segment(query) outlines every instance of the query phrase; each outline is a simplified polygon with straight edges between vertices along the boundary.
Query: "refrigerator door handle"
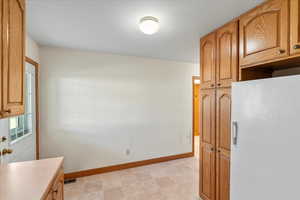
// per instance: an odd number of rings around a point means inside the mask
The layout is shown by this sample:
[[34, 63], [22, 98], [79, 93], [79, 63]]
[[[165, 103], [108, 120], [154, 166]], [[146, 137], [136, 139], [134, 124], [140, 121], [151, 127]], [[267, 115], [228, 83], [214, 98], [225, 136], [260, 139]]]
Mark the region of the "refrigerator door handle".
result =
[[238, 125], [237, 121], [232, 121], [232, 135], [233, 145], [237, 145], [238, 133]]

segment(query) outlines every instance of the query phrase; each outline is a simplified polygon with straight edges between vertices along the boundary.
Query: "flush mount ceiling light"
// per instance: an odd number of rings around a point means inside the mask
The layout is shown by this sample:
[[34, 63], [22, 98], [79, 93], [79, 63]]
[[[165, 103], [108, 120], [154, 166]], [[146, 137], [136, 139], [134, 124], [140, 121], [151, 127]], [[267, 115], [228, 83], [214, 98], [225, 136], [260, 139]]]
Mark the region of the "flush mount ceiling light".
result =
[[139, 26], [141, 31], [146, 34], [151, 35], [155, 33], [159, 30], [159, 20], [157, 18], [150, 16], [145, 16], [147, 17], [143, 17], [140, 21], [140, 22]]

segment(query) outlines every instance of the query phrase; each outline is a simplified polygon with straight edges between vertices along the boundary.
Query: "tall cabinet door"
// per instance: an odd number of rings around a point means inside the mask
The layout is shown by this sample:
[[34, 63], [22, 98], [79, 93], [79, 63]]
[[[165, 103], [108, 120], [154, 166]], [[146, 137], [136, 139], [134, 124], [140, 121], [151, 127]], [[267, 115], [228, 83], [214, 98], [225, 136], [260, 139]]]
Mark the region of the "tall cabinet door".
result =
[[230, 198], [230, 152], [225, 150], [218, 150], [216, 156], [216, 200], [229, 200]]
[[216, 155], [214, 147], [212, 145], [205, 143], [201, 143], [200, 146], [200, 193], [200, 197], [204, 200], [215, 200], [215, 193], [216, 189], [215, 184], [216, 181], [215, 176], [215, 155]]
[[290, 28], [290, 54], [299, 54], [300, 52], [300, 0], [291, 0], [290, 11], [290, 21], [291, 19]]
[[239, 22], [235, 21], [221, 28], [217, 31], [217, 37], [216, 35], [217, 41], [217, 56], [216, 63], [217, 61], [216, 68], [216, 77], [217, 87], [226, 87], [231, 86], [231, 82], [237, 80], [238, 78], [238, 57], [237, 53], [238, 47], [238, 23]]
[[212, 33], [201, 39], [200, 50], [201, 64], [200, 62], [201, 80], [201, 88], [214, 88], [215, 86], [215, 77], [216, 65], [215, 61], [216, 55], [216, 48], [215, 33]]
[[200, 109], [200, 138], [201, 136], [200, 143], [200, 195], [202, 199], [207, 200], [215, 200], [215, 89], [200, 90], [200, 100], [201, 104]]
[[200, 130], [201, 142], [204, 143], [211, 144], [209, 145], [215, 146], [215, 89], [204, 89], [200, 90], [200, 100], [201, 104], [200, 109]]
[[289, 15], [288, 17], [289, 9], [289, 0], [273, 0], [267, 2], [253, 10], [247, 13], [240, 18], [240, 24], [239, 28], [240, 32], [239, 36], [240, 40], [240, 65], [253, 65], [262, 62], [287, 56], [289, 53], [288, 41]]
[[3, 102], [2, 115], [7, 116], [18, 115], [24, 113], [24, 71], [25, 57], [24, 52], [25, 48], [25, 5], [24, 0], [5, 0], [3, 5], [4, 7], [3, 23], [7, 31], [3, 31], [3, 77]]
[[216, 200], [229, 200], [230, 174], [230, 157], [231, 135], [231, 88], [221, 88], [217, 89], [216, 100], [217, 107], [216, 112], [216, 136], [217, 134], [216, 141], [217, 150], [216, 161]]

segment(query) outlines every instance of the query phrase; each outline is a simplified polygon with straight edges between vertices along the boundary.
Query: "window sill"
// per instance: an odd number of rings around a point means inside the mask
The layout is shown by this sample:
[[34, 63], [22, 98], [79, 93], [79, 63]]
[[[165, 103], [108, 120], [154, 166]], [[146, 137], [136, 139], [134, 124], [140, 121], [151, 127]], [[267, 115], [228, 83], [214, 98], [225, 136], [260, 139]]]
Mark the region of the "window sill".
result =
[[27, 134], [22, 136], [22, 137], [16, 139], [10, 142], [10, 145], [16, 145], [14, 144], [18, 143], [24, 139], [30, 136], [31, 134], [32, 136], [32, 132], [28, 133]]

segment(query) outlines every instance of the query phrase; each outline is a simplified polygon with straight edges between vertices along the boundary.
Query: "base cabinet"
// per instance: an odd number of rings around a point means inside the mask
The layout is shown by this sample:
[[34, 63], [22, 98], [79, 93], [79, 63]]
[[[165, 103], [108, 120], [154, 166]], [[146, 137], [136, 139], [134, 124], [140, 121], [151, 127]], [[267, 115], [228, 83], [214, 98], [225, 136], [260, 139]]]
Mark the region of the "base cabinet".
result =
[[48, 194], [44, 200], [64, 200], [64, 174], [62, 169], [61, 169], [58, 174]]

